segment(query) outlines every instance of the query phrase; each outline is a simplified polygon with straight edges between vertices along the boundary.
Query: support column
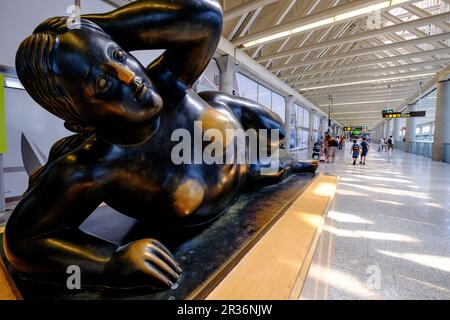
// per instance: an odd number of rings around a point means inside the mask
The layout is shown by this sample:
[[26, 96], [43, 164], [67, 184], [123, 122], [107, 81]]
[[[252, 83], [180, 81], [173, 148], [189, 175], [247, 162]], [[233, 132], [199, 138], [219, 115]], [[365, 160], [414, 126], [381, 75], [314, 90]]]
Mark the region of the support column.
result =
[[392, 137], [393, 135], [393, 141], [396, 142], [400, 141], [400, 119], [396, 118], [392, 120], [393, 122], [393, 132]]
[[[406, 131], [405, 136], [406, 140], [404, 144], [404, 148], [403, 148], [405, 152], [409, 152], [409, 143], [415, 141], [415, 135], [417, 122], [416, 118], [407, 118], [406, 121]], [[408, 112], [416, 111], [419, 109], [418, 108], [417, 104], [410, 104], [406, 107]]]
[[437, 92], [435, 120], [434, 142], [432, 148], [432, 160], [437, 161], [444, 161], [444, 144], [450, 143], [450, 74], [447, 73], [440, 76], [437, 86]]
[[285, 109], [285, 130], [286, 134], [285, 141], [285, 150], [288, 151], [290, 150], [291, 142], [290, 140], [291, 136], [291, 115], [293, 107], [295, 102], [295, 98], [293, 96], [289, 96], [286, 98]]
[[392, 135], [391, 132], [391, 122], [392, 121], [388, 120], [386, 122], [386, 139], [390, 139], [388, 138]]
[[314, 127], [314, 116], [315, 112], [314, 110], [310, 110], [309, 115], [309, 126], [308, 143], [308, 147], [311, 149], [314, 143], [313, 139]]
[[382, 123], [381, 136], [380, 138], [382, 138], [386, 137], [386, 122], [384, 122]]
[[234, 85], [236, 76], [238, 61], [229, 55], [225, 55], [216, 59], [220, 70], [220, 90], [224, 93], [234, 95]]

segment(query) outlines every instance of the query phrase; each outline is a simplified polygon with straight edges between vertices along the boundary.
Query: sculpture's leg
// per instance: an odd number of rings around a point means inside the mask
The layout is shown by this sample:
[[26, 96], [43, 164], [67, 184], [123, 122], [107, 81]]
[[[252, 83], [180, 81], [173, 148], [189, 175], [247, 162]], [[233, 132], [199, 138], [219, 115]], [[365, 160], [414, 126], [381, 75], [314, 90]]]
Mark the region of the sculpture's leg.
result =
[[78, 227], [91, 213], [101, 201], [99, 196], [102, 190], [80, 170], [75, 170], [56, 165], [49, 167], [35, 186], [29, 190], [12, 214], [5, 231], [5, 246], [8, 259], [19, 271], [36, 276], [49, 278], [58, 281], [63, 277], [67, 277], [67, 268], [73, 264], [79, 267], [85, 284], [101, 284], [126, 286], [147, 285], [159, 288], [168, 288], [179, 276], [180, 270], [168, 251], [156, 241], [151, 239], [137, 241], [122, 248], [90, 235], [83, 233]]

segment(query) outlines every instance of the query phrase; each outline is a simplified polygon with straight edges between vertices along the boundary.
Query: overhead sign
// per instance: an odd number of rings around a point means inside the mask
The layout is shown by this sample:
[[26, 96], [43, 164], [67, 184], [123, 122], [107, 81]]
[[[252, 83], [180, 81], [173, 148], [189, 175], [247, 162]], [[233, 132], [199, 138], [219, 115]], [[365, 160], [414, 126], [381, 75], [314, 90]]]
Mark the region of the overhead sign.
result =
[[6, 153], [7, 148], [6, 135], [6, 120], [4, 102], [4, 76], [0, 74], [0, 154], [5, 153]]
[[397, 118], [406, 118], [421, 117], [425, 117], [426, 115], [426, 111], [414, 111], [405, 113], [397, 112], [385, 112], [385, 110], [383, 110], [382, 114], [382, 118], [390, 119]]
[[394, 118], [402, 118], [402, 116], [401, 112], [390, 112], [388, 113], [382, 113], [382, 117], [385, 118], [389, 119]]
[[344, 127], [344, 131], [347, 132], [363, 131], [367, 131], [369, 129], [366, 127]]
[[426, 115], [426, 111], [412, 111], [410, 112], [405, 114], [405, 117], [409, 118], [416, 117], [425, 117]]

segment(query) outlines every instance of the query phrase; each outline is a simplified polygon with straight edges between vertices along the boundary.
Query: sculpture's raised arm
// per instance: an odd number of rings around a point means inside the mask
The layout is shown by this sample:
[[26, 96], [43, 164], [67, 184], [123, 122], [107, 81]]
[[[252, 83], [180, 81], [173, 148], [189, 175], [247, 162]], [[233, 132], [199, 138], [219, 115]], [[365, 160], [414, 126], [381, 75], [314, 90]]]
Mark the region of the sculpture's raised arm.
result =
[[222, 9], [216, 0], [143, 0], [134, 2], [109, 13], [90, 15], [85, 15], [81, 17], [96, 23], [103, 29], [120, 45], [126, 50], [167, 49], [159, 62], [159, 66], [164, 65], [173, 74], [186, 84], [191, 85], [203, 72], [213, 55], [219, 42], [222, 28]]

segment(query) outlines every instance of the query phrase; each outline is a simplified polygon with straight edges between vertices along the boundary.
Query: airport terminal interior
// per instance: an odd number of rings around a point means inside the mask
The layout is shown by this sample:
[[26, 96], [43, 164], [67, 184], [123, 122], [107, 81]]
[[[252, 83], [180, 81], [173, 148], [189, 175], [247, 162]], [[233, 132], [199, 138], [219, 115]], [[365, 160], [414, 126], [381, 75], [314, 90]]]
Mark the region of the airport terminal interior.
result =
[[[331, 300], [450, 300], [450, 0], [1, 0], [0, 5], [0, 229], [0, 299], [117, 299]], [[203, 126], [224, 133], [230, 127], [258, 131], [259, 152], [265, 128], [278, 132], [267, 141], [272, 154], [282, 158], [271, 172], [260, 158], [253, 164], [170, 163], [175, 138], [171, 129], [195, 130], [194, 119], [203, 120]], [[136, 144], [133, 134], [141, 115], [149, 112], [142, 98], [152, 104], [151, 135]], [[149, 285], [149, 291], [84, 289], [84, 278], [103, 283], [128, 287]], [[140, 271], [134, 258], [128, 258], [126, 249], [149, 250], [146, 262], [152, 269]], [[81, 284], [57, 277], [66, 264], [81, 272]], [[80, 79], [74, 76], [98, 55], [111, 53], [111, 61], [98, 63]], [[229, 139], [206, 138], [206, 132], [199, 148], [210, 140], [225, 149]], [[149, 222], [155, 230], [150, 239], [141, 223]], [[107, 76], [87, 80], [99, 67]], [[184, 231], [170, 235], [172, 221]], [[191, 141], [181, 158], [191, 157]], [[133, 98], [127, 98], [127, 84], [133, 88]], [[40, 23], [51, 17], [61, 17], [44, 25]], [[191, 235], [191, 225], [201, 229]], [[74, 219], [77, 210], [87, 213]], [[117, 9], [117, 14], [100, 15]]]

